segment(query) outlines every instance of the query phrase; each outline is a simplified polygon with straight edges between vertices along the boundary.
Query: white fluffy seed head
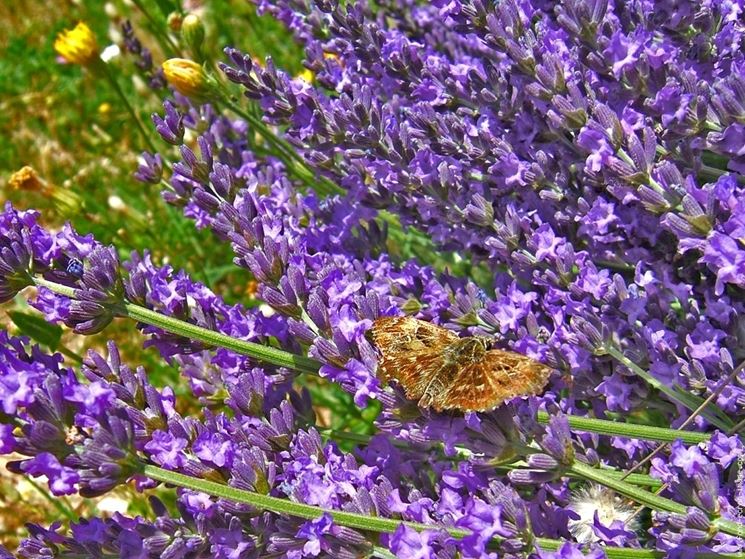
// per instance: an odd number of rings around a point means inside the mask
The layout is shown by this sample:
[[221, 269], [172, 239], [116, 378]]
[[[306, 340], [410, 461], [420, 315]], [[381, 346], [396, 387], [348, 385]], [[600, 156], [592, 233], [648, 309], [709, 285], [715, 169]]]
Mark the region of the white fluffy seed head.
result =
[[632, 517], [635, 511], [635, 507], [624, 500], [612, 490], [598, 484], [590, 483], [572, 492], [569, 507], [581, 517], [577, 520], [570, 520], [568, 524], [569, 531], [575, 538], [578, 543], [585, 544], [593, 543], [600, 540], [593, 530], [595, 512], [597, 511], [599, 520], [603, 525], [608, 526], [617, 520], [623, 522], [629, 531], [636, 531], [639, 527], [637, 519]]

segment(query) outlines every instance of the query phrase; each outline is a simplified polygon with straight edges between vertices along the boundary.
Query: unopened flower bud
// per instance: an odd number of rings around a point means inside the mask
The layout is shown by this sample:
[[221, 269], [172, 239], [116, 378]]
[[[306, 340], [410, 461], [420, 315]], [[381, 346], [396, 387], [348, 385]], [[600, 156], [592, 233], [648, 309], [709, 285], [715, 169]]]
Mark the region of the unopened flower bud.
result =
[[94, 35], [90, 28], [84, 23], [80, 21], [73, 30], [66, 30], [58, 34], [54, 44], [55, 51], [69, 63], [78, 64], [84, 66], [88, 66], [97, 60], [99, 56], [98, 46]]
[[206, 73], [201, 65], [192, 60], [180, 58], [171, 58], [162, 63], [162, 67], [166, 81], [181, 94], [195, 101], [206, 101], [212, 96], [214, 81]]
[[181, 36], [185, 44], [194, 58], [199, 61], [203, 60], [202, 47], [205, 37], [205, 29], [201, 19], [197, 14], [189, 13], [183, 20], [181, 27]]
[[170, 30], [176, 33], [180, 32], [184, 17], [182, 13], [178, 12], [172, 12], [167, 19], [167, 24]]

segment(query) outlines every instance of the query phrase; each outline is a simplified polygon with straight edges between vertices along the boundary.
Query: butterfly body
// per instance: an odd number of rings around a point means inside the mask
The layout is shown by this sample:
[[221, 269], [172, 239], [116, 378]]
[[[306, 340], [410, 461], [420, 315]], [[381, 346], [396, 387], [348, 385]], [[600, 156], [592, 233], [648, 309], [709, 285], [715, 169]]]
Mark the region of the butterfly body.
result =
[[375, 321], [367, 336], [381, 354], [377, 375], [385, 382], [394, 381], [400, 384], [409, 399], [418, 400], [420, 407], [437, 410], [484, 411], [495, 407], [516, 396], [538, 393], [546, 384], [551, 369], [526, 356], [513, 352], [491, 348], [491, 338], [483, 336], [460, 338], [453, 331], [410, 317], [384, 317]]

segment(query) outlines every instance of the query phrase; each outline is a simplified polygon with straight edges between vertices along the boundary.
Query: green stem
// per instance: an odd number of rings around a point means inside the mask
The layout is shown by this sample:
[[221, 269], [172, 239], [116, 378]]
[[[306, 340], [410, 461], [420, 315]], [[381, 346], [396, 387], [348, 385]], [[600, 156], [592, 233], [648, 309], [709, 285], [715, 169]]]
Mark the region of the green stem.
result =
[[[614, 480], [621, 481], [625, 481], [629, 484], [636, 486], [645, 487], [656, 490], [664, 485], [660, 480], [645, 474], [629, 474], [624, 471], [614, 469], [609, 467], [602, 466], [598, 468], [601, 476], [606, 476]], [[515, 470], [535, 470], [523, 460], [509, 464], [496, 466], [495, 470], [503, 470], [507, 472]], [[561, 475], [574, 479], [580, 479], [585, 480], [587, 477], [577, 472], [564, 470]]]
[[53, 497], [44, 487], [30, 477], [26, 477], [26, 481], [40, 493], [43, 497], [46, 500], [63, 515], [69, 520], [74, 522], [78, 520], [79, 516], [71, 509], [66, 498], [61, 499], [57, 497]]
[[311, 358], [294, 354], [268, 346], [238, 339], [177, 319], [159, 313], [132, 303], [125, 303], [126, 315], [140, 322], [151, 325], [188, 338], [204, 342], [210, 345], [226, 348], [236, 353], [254, 358], [262, 362], [295, 370], [301, 373], [317, 374], [321, 363]]
[[388, 550], [384, 548], [378, 546], [374, 546], [372, 553], [368, 557], [372, 558], [389, 559], [397, 559], [395, 555]]
[[175, 56], [179, 51], [177, 46], [170, 37], [166, 28], [167, 26], [155, 19], [148, 11], [140, 0], [132, 0], [133, 3], [151, 24], [157, 40], [169, 58]]
[[[672, 442], [676, 440], [680, 440], [687, 444], [697, 444], [710, 440], [710, 434], [691, 431], [683, 431], [665, 428], [590, 418], [578, 416], [567, 415], [570, 427], [576, 431], [589, 432], [612, 436], [621, 436], [636, 439], [666, 442]], [[539, 411], [536, 420], [542, 424], [548, 424], [551, 417], [547, 412]]]
[[[330, 515], [336, 524], [365, 531], [384, 533], [392, 533], [402, 524], [417, 531], [444, 529], [452, 536], [459, 539], [469, 535], [469, 531], [463, 529], [384, 518], [323, 508], [295, 502], [285, 499], [238, 489], [218, 483], [192, 477], [150, 465], [144, 465], [142, 473], [152, 479], [176, 486], [190, 489], [233, 501], [250, 505], [261, 510], [307, 519], [315, 519], [326, 513]], [[665, 556], [661, 551], [619, 548], [607, 546], [603, 548], [609, 559], [656, 559]], [[545, 550], [557, 550], [564, 542], [560, 540], [544, 538], [536, 538], [535, 543], [538, 548]], [[726, 557], [734, 559], [743, 559], [744, 554], [724, 554], [717, 557]], [[707, 557], [711, 554], [697, 554], [696, 557]], [[497, 544], [502, 540], [494, 537], [492, 541]]]
[[153, 153], [158, 153], [151, 139], [140, 120], [138, 115], [124, 93], [115, 77], [111, 72], [108, 65], [102, 61], [98, 65], [102, 73], [110, 83], [113, 89], [122, 102], [137, 128], [146, 144], [147, 148]]
[[[317, 374], [321, 364], [316, 360], [260, 344], [239, 339], [192, 324], [175, 318], [170, 317], [135, 304], [124, 302], [121, 307], [122, 314], [137, 321], [157, 327], [178, 335], [203, 342], [211, 346], [223, 347], [239, 354], [248, 356], [265, 363], [292, 369], [302, 373]], [[67, 297], [74, 298], [75, 292], [73, 288], [45, 280], [41, 278], [35, 278], [35, 283]]]
[[[608, 468], [602, 468], [603, 473], [616, 479], [626, 479], [628, 483], [654, 488], [660, 487], [663, 483], [658, 479], [645, 474], [628, 474], [627, 472]], [[365, 445], [369, 443], [372, 435], [342, 431], [331, 429], [321, 429], [320, 432], [325, 437], [339, 441], [348, 441], [353, 442], [359, 445]], [[521, 468], [528, 468], [527, 464], [523, 462], [516, 462], [514, 463], [495, 466], [495, 469], [502, 471], [508, 471]], [[468, 459], [468, 451], [459, 447], [455, 447], [458, 452], [455, 456], [445, 457], [455, 461]], [[411, 446], [404, 441], [392, 439], [390, 441], [392, 445], [398, 448], [406, 449]], [[439, 450], [443, 448], [442, 443], [434, 443]], [[539, 417], [539, 422], [546, 423], [546, 422]], [[547, 416], [543, 411], [538, 413], [542, 413]]]
[[745, 425], [745, 419], [743, 419], [732, 427], [727, 433], [729, 435], [737, 434]]
[[[637, 365], [627, 357], [617, 348], [611, 344], [607, 344], [604, 348], [607, 353], [643, 379], [652, 387], [667, 395], [670, 399], [692, 411], [697, 410], [704, 402], [704, 400], [694, 395], [679, 389], [675, 389], [664, 384], [649, 373]], [[714, 406], [707, 406], [700, 412], [705, 418], [720, 429], [726, 432], [734, 425], [730, 418], [723, 414], [723, 412]]]
[[76, 363], [81, 364], [83, 361], [83, 357], [62, 345], [61, 345], [56, 348], [56, 350]]
[[710, 166], [706, 165], [702, 165], [700, 169], [699, 173], [704, 180], [711, 179], [716, 180], [726, 174], [730, 174], [739, 184], [745, 184], [745, 176], [738, 174], [732, 172], [727, 170], [723, 170]]
[[632, 485], [647, 487], [652, 490], [656, 490], [663, 485], [662, 481], [647, 474], [639, 474], [635, 473], [629, 474], [627, 472], [603, 467], [599, 470], [603, 473], [601, 474], [617, 480], [623, 480]]
[[640, 489], [626, 482], [614, 479], [610, 479], [603, 470], [589, 466], [580, 462], [575, 461], [572, 465], [567, 468], [567, 472], [583, 478], [608, 487], [619, 493], [647, 506], [653, 509], [682, 514], [685, 514], [687, 507], [684, 505], [657, 495]]
[[[238, 489], [215, 482], [196, 478], [150, 465], [144, 465], [143, 474], [152, 479], [201, 492], [233, 501], [250, 505], [262, 510], [308, 519], [315, 519], [326, 513], [330, 514], [333, 518], [335, 523], [352, 528], [375, 532], [392, 533], [402, 524], [419, 531], [438, 528], [430, 525], [328, 509], [296, 502], [285, 499]], [[444, 528], [454, 537], [461, 538], [469, 534], [468, 530], [453, 528]]]
[[[619, 493], [653, 509], [685, 515], [689, 507], [685, 505], [644, 490], [624, 481], [618, 480], [606, 475], [603, 470], [591, 467], [585, 464], [575, 461], [566, 471], [610, 488]], [[745, 525], [721, 518], [710, 518], [713, 525], [723, 532], [738, 537], [745, 537]]]

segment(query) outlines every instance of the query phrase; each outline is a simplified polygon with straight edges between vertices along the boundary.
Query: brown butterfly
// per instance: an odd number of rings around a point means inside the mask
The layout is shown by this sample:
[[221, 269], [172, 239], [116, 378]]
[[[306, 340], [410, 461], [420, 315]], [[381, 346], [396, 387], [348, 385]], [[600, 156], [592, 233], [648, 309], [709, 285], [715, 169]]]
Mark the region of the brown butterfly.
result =
[[544, 388], [551, 372], [550, 368], [527, 356], [506, 350], [490, 349], [491, 339], [484, 336], [462, 338], [450, 330], [410, 317], [383, 317], [376, 320], [367, 334], [369, 339], [377, 348], [381, 355], [378, 367], [378, 377], [385, 382], [396, 381], [402, 386], [407, 398], [418, 401], [420, 408], [431, 407], [435, 410], [485, 411], [494, 408], [516, 396], [537, 394]]

